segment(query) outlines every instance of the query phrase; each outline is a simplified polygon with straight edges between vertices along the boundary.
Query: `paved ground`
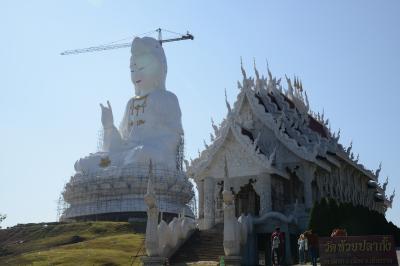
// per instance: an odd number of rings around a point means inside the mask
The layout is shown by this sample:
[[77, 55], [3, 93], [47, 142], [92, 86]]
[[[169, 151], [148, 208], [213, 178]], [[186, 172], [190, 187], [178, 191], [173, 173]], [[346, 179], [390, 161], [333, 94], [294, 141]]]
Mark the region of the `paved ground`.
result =
[[[176, 264], [180, 266], [186, 265], [195, 266], [215, 266], [219, 264], [215, 262], [198, 262], [196, 263], [180, 264]], [[400, 266], [400, 249], [398, 250], [397, 251], [397, 258]], [[305, 265], [309, 266], [312, 264], [308, 263], [306, 264], [297, 264], [293, 266], [300, 266]], [[320, 264], [316, 264], [319, 266], [320, 266]]]
[[[400, 266], [400, 249], [398, 249], [397, 252], [397, 258], [399, 266]], [[298, 266], [305, 265], [306, 264], [296, 264], [296, 265], [293, 266]], [[308, 263], [306, 265], [310, 265], [312, 264]], [[317, 264], [318, 266], [321, 264]]]

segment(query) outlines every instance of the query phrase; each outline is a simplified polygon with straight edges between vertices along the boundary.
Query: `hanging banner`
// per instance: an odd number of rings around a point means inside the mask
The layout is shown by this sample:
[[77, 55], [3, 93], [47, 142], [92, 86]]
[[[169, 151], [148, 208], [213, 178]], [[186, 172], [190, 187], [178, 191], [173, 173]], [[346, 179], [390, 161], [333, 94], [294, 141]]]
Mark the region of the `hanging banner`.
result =
[[397, 258], [393, 236], [389, 235], [370, 235], [366, 236], [358, 236], [336, 237], [323, 237], [319, 238], [319, 249], [321, 266], [350, 266], [354, 265], [373, 266], [398, 266]]

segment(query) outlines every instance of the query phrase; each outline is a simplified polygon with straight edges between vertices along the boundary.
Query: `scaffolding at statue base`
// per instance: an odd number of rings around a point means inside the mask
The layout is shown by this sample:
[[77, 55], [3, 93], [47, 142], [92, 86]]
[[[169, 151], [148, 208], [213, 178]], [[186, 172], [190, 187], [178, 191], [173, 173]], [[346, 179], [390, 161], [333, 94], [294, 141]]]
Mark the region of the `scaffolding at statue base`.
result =
[[[124, 221], [146, 220], [146, 207], [143, 198], [146, 193], [149, 173], [149, 166], [146, 164], [136, 164], [129, 167], [119, 168], [106, 168], [100, 171], [93, 173], [78, 173], [71, 177], [69, 182], [65, 186], [58, 203], [58, 216], [60, 221], [77, 220], [115, 220]], [[154, 165], [152, 170], [155, 189], [157, 197], [157, 204], [164, 218], [168, 220], [173, 218], [184, 212], [187, 217], [194, 217], [197, 212], [196, 200], [194, 194], [193, 185], [183, 171], [168, 169], [158, 165]]]

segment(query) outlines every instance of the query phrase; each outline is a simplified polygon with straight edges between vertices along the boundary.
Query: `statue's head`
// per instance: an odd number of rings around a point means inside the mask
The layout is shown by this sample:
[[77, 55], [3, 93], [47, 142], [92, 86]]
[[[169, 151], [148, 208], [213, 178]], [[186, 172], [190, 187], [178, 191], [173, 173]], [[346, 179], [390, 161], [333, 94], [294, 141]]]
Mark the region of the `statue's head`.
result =
[[131, 51], [130, 67], [131, 71], [131, 79], [135, 87], [135, 96], [144, 96], [154, 90], [161, 89], [161, 90], [165, 89], [165, 83], [167, 71], [167, 64], [165, 54], [160, 42], [153, 38], [148, 37], [140, 38], [136, 37], [132, 42]]

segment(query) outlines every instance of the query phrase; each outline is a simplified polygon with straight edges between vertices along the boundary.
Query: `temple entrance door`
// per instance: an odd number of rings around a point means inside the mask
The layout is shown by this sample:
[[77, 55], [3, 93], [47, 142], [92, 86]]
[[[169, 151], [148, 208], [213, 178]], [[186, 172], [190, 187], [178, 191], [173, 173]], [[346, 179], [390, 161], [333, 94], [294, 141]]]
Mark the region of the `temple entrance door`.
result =
[[270, 239], [272, 234], [270, 233], [261, 233], [257, 234], [257, 245], [258, 251], [259, 265], [271, 266], [271, 243]]
[[252, 185], [250, 183], [240, 188], [242, 189], [235, 195], [235, 207], [236, 217], [238, 217], [243, 213], [247, 215], [250, 214], [253, 216], [257, 216], [259, 215], [260, 205], [260, 198], [255, 191]]

